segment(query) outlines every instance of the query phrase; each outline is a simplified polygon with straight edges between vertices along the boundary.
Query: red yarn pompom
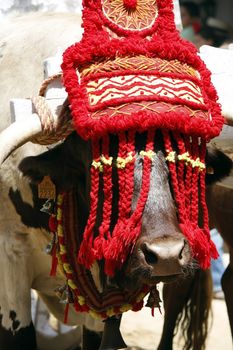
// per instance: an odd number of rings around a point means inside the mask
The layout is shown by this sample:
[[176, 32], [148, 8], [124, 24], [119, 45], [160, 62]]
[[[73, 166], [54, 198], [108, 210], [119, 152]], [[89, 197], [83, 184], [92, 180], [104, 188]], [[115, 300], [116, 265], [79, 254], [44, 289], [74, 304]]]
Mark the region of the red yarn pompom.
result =
[[137, 5], [137, 0], [123, 0], [124, 4], [125, 7], [129, 10], [135, 10]]

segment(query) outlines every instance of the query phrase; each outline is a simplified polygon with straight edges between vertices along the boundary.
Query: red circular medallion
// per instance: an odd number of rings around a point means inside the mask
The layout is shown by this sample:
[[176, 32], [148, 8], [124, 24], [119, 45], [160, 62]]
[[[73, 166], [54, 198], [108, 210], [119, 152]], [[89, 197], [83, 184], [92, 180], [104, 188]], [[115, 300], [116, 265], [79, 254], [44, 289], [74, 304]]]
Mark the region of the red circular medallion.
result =
[[105, 18], [111, 23], [118, 26], [120, 28], [125, 30], [136, 31], [140, 31], [151, 28], [154, 24], [158, 15], [157, 0], [116, 0], [112, 1], [108, 0], [102, 0], [102, 12]]

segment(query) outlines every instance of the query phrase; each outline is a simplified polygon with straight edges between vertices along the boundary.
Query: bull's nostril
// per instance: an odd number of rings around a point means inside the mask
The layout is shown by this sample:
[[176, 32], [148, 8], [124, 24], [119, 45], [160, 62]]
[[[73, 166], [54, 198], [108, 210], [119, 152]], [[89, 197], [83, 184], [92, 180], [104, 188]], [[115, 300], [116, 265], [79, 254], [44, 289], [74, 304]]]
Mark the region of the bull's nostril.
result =
[[158, 256], [153, 252], [149, 250], [145, 247], [144, 251], [142, 252], [144, 252], [145, 260], [148, 265], [153, 265], [157, 263], [158, 261]]

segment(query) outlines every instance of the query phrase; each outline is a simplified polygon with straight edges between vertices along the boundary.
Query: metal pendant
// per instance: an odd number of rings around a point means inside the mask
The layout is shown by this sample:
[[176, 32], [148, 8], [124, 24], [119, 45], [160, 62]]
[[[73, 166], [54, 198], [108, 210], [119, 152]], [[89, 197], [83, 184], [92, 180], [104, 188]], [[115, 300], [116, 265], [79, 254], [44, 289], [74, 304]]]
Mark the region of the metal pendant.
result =
[[44, 176], [43, 180], [38, 185], [38, 197], [41, 199], [54, 199], [55, 201], [56, 195], [56, 187], [52, 181], [50, 177], [51, 176]]

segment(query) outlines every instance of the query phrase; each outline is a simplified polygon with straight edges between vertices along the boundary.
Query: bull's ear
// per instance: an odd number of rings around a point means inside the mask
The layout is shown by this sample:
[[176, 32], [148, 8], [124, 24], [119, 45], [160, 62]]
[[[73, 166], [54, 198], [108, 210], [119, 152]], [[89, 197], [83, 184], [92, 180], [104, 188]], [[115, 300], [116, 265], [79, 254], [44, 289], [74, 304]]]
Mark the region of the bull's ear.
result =
[[216, 148], [212, 146], [208, 146], [207, 148], [206, 159], [206, 170], [207, 168], [206, 177], [206, 182], [207, 184], [211, 184], [215, 182], [220, 181], [224, 178], [229, 175], [232, 169], [233, 163], [231, 159], [225, 154]]
[[67, 190], [75, 187], [80, 180], [84, 180], [88, 175], [88, 171], [91, 161], [91, 151], [88, 143], [83, 140], [75, 133], [73, 133], [62, 143], [52, 149], [37, 156], [24, 158], [19, 165], [19, 168], [23, 175], [29, 178], [32, 183], [37, 184], [41, 182], [44, 176], [49, 176], [58, 189], [63, 190]]
[[[61, 147], [60, 145], [52, 149], [51, 149], [37, 156], [33, 156], [27, 157], [22, 160], [19, 165], [19, 169], [23, 174], [25, 176], [29, 178], [31, 182], [36, 184], [41, 182], [44, 176], [48, 175], [52, 177], [53, 177], [54, 170], [55, 168], [59, 172], [60, 168], [62, 168], [61, 159]], [[60, 165], [59, 162], [59, 158], [60, 160]], [[59, 168], [57, 168], [58, 166], [59, 164]]]

